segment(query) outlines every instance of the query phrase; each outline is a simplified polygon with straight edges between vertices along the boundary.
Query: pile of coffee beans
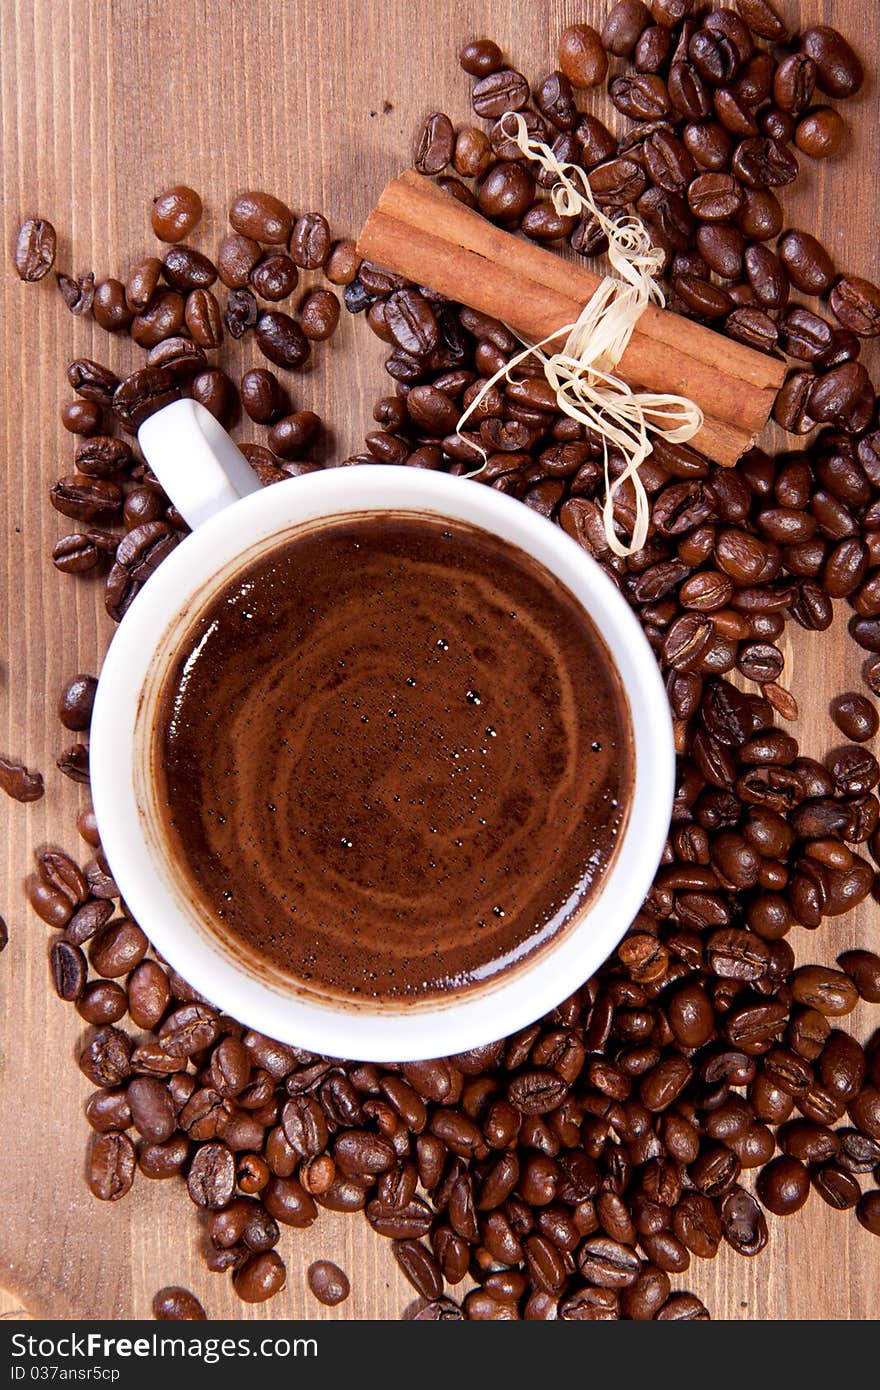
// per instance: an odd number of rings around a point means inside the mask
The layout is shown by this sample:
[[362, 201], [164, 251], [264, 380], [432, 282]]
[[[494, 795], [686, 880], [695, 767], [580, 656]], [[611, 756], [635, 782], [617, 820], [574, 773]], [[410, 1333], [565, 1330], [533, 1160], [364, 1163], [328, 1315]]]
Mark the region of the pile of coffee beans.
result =
[[[252, 421], [270, 427], [266, 446], [242, 444], [264, 484], [307, 472], [319, 466], [304, 456], [321, 431], [322, 421], [311, 411], [293, 410], [287, 389], [270, 368], [247, 369], [238, 385], [217, 361], [226, 340], [251, 335], [260, 354], [275, 367], [290, 371], [304, 367], [314, 344], [331, 338], [338, 325], [341, 304], [324, 280], [335, 283], [353, 255], [352, 243], [332, 241], [328, 222], [319, 212], [294, 215], [286, 204], [266, 192], [250, 191], [235, 197], [228, 210], [230, 228], [212, 258], [185, 242], [197, 229], [203, 211], [200, 196], [187, 186], [174, 186], [152, 201], [152, 230], [165, 246], [131, 265], [125, 280], [55, 273], [61, 292], [74, 315], [90, 317], [111, 334], [125, 334], [146, 353], [146, 362], [122, 380], [106, 366], [84, 357], [70, 363], [67, 376], [74, 395], [62, 408], [62, 425], [78, 438], [72, 469], [50, 488], [50, 503], [77, 528], [56, 542], [52, 558], [58, 570], [79, 575], [105, 572], [107, 613], [117, 622], [145, 581], [188, 529], [138, 452], [136, 430], [149, 414], [185, 394], [202, 403], [225, 427], [235, 423], [242, 407]], [[21, 279], [41, 280], [55, 264], [57, 233], [46, 219], [31, 218], [20, 228], [14, 260]], [[296, 316], [277, 306], [298, 292]], [[224, 302], [217, 298], [218, 281], [226, 290]]]
[[[839, 274], [813, 235], [787, 225], [776, 191], [797, 177], [799, 155], [821, 159], [842, 147], [846, 125], [831, 104], [859, 90], [862, 65], [842, 36], [824, 25], [790, 37], [769, 0], [737, 0], [736, 9], [698, 12], [690, 0], [619, 0], [600, 34], [580, 24], [562, 34], [558, 69], [533, 87], [488, 38], [461, 50], [481, 128], [433, 114], [417, 138], [416, 163], [448, 192], [509, 229], [592, 256], [603, 249], [592, 225], [561, 218], [497, 122], [513, 109], [562, 157], [585, 168], [604, 207], [635, 207], [665, 253], [670, 306], [758, 349], [783, 353], [795, 363], [775, 410], [779, 424], [812, 437], [807, 447], [772, 455], [757, 449], [726, 471], [684, 445], [657, 445], [641, 472], [652, 503], [646, 547], [623, 561], [609, 551], [602, 523], [602, 444], [560, 412], [537, 365], [488, 393], [475, 430], [458, 434], [460, 413], [519, 346], [504, 325], [367, 263], [312, 215], [298, 220], [267, 194], [237, 197], [216, 266], [230, 293], [224, 313], [211, 307], [214, 265], [183, 249], [201, 207], [191, 190], [171, 189], [154, 206], [154, 227], [177, 248], [119, 288], [94, 292], [128, 332], [146, 314], [149, 349], [166, 348], [138, 377], [117, 385], [92, 364], [74, 364], [78, 419], [93, 405], [92, 441], [109, 409], [125, 429], [205, 372], [196, 321], [254, 334], [272, 365], [295, 366], [309, 322], [329, 323], [335, 312], [325, 300], [293, 330], [255, 300], [314, 262], [391, 349], [385, 368], [395, 387], [377, 401], [364, 452], [345, 461], [473, 472], [476, 439], [490, 455], [478, 478], [551, 518], [596, 558], [636, 611], [665, 675], [680, 759], [671, 828], [656, 883], [628, 935], [600, 972], [548, 1016], [511, 1038], [449, 1058], [399, 1065], [355, 1064], [282, 1045], [223, 1016], [156, 956], [117, 894], [88, 809], [79, 826], [94, 855], [84, 868], [57, 850], [40, 855], [29, 901], [56, 934], [50, 949], [55, 986], [88, 1023], [79, 1065], [96, 1088], [85, 1109], [94, 1133], [87, 1172], [95, 1196], [116, 1201], [141, 1178], [181, 1177], [203, 1217], [206, 1260], [249, 1302], [268, 1298], [284, 1285], [280, 1226], [309, 1227], [322, 1209], [364, 1212], [421, 1298], [419, 1318], [705, 1319], [705, 1306], [672, 1283], [725, 1244], [751, 1257], [768, 1243], [765, 1209], [782, 1217], [816, 1196], [880, 1235], [880, 1031], [863, 1045], [841, 1025], [859, 1000], [880, 1003], [880, 955], [848, 950], [834, 968], [798, 963], [787, 936], [849, 910], [875, 891], [880, 851], [876, 705], [862, 692], [842, 692], [832, 711], [845, 742], [815, 760], [777, 720], [797, 719], [778, 641], [789, 619], [812, 631], [830, 627], [836, 599], [847, 599], [869, 691], [880, 695], [880, 433], [874, 389], [859, 357], [863, 339], [880, 334], [880, 289], [852, 273]], [[111, 439], [57, 496], [88, 526], [61, 548], [91, 568], [112, 559], [108, 606], [114, 618], [182, 532], [179, 520], [127, 441]], [[273, 434], [249, 455], [266, 482], [296, 471], [314, 421], [286, 417], [276, 377], [260, 368], [241, 386], [244, 408]], [[37, 220], [19, 238], [19, 271], [36, 280], [51, 268], [55, 237]], [[633, 124], [619, 137], [581, 107], [574, 91], [606, 80], [615, 108]], [[317, 1297], [345, 1297], [346, 1277], [322, 1262], [309, 1281]], [[78, 676], [60, 706], [81, 730], [91, 684]], [[635, 498], [620, 488], [616, 516], [630, 530]]]

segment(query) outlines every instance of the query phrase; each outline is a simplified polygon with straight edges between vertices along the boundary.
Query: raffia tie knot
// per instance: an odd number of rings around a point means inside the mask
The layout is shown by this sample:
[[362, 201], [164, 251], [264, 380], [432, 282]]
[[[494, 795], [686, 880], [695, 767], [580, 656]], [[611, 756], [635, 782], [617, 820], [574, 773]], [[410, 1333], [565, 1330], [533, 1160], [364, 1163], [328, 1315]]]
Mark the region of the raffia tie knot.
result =
[[[529, 357], [538, 357], [561, 411], [601, 437], [604, 455], [605, 493], [602, 515], [607, 542], [614, 553], [623, 558], [642, 548], [647, 538], [650, 510], [639, 468], [651, 451], [651, 434], [671, 443], [687, 442], [703, 427], [703, 411], [693, 402], [679, 395], [635, 391], [615, 374], [641, 314], [650, 302], [662, 307], [666, 301], [656, 278], [663, 263], [663, 252], [652, 245], [646, 226], [633, 214], [610, 219], [598, 207], [586, 173], [577, 166], [559, 161], [545, 143], [531, 136], [522, 114], [511, 112], [503, 116], [502, 129], [526, 157], [557, 177], [550, 196], [557, 213], [566, 216], [592, 216], [607, 237], [609, 262], [619, 278], [605, 276], [575, 322], [563, 326], [534, 345], [516, 334], [525, 347], [488, 381], [457, 423], [460, 432], [493, 386], [503, 379], [510, 381], [517, 366]], [[617, 491], [631, 481], [636, 501], [632, 536], [626, 544], [618, 538], [613, 505]], [[610, 477], [609, 444], [624, 456], [625, 466], [615, 479]], [[565, 341], [558, 352], [544, 352], [549, 344], [564, 336]], [[487, 453], [478, 446], [485, 467]]]

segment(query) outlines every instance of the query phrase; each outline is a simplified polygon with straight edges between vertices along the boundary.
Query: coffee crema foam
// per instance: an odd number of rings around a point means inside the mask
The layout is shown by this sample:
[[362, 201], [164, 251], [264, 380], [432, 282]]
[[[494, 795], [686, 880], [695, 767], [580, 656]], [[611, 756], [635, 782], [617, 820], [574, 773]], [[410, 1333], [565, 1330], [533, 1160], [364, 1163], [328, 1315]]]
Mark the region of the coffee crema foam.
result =
[[512, 967], [557, 935], [592, 893], [615, 851], [632, 786], [630, 715], [616, 673], [598, 632], [565, 588], [531, 558], [482, 531], [429, 519], [385, 514], [334, 522], [290, 539], [230, 580], [194, 623], [165, 682], [154, 732], [154, 758], [164, 785], [166, 829], [186, 881], [225, 939], [323, 994], [363, 1000], [426, 998], [474, 986]]

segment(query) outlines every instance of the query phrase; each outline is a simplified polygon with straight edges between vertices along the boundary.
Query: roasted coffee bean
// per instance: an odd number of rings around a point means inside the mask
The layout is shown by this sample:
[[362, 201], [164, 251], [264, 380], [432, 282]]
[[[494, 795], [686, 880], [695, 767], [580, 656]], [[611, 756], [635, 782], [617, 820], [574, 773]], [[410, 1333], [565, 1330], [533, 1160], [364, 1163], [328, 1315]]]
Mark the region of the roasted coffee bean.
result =
[[348, 1298], [350, 1291], [350, 1283], [348, 1277], [340, 1267], [329, 1260], [319, 1260], [312, 1263], [307, 1270], [307, 1280], [311, 1291], [318, 1301], [327, 1306], [336, 1306]]
[[75, 278], [64, 273], [56, 272], [56, 282], [67, 307], [74, 316], [83, 317], [90, 313], [93, 305], [95, 289], [93, 272], [89, 272]]
[[842, 276], [833, 287], [829, 299], [830, 307], [843, 327], [860, 336], [873, 337], [880, 334], [880, 289], [869, 281], [853, 276]]
[[774, 74], [773, 83], [773, 98], [778, 108], [795, 116], [801, 116], [807, 109], [812, 98], [816, 80], [816, 65], [806, 53], [798, 52], [789, 55], [781, 61]]
[[117, 978], [130, 972], [140, 963], [146, 952], [148, 945], [146, 937], [131, 919], [123, 917], [107, 923], [93, 939], [89, 953], [92, 965], [99, 975], [109, 978]]
[[180, 534], [164, 522], [154, 521], [135, 526], [120, 542], [116, 552], [116, 558], [108, 577], [104, 604], [111, 617], [119, 621], [137, 594], [164, 558], [174, 549], [181, 539]]
[[57, 246], [57, 237], [55, 229], [48, 220], [41, 218], [29, 218], [21, 224], [17, 235], [14, 258], [17, 273], [22, 280], [29, 283], [36, 283], [47, 275], [54, 265]]
[[250, 290], [245, 288], [236, 288], [231, 291], [228, 297], [224, 320], [230, 336], [237, 340], [243, 337], [245, 333], [256, 326], [260, 314], [256, 298]]
[[323, 341], [330, 338], [336, 330], [339, 321], [340, 311], [339, 301], [332, 292], [324, 288], [310, 290], [300, 306], [300, 324], [307, 338], [313, 341]]
[[199, 372], [191, 379], [190, 386], [191, 397], [203, 406], [224, 426], [228, 426], [237, 412], [238, 399], [236, 388], [230, 377], [219, 368], [210, 368]]
[[127, 981], [128, 1007], [132, 1020], [138, 1028], [149, 1030], [158, 1026], [170, 1002], [170, 987], [164, 971], [153, 961], [143, 960], [133, 970]]
[[173, 1136], [177, 1123], [176, 1107], [167, 1086], [153, 1076], [140, 1076], [134, 1078], [127, 1087], [127, 1097], [134, 1126], [144, 1139], [152, 1143], [162, 1144]]
[[829, 95], [838, 98], [845, 98], [855, 94], [862, 86], [864, 74], [861, 62], [848, 43], [838, 31], [828, 26], [814, 26], [802, 32], [800, 39], [801, 50], [812, 59], [816, 66], [816, 77], [819, 87]]
[[89, 1023], [98, 1026], [115, 1023], [122, 1019], [127, 1011], [128, 1002], [126, 991], [114, 981], [106, 980], [96, 980], [85, 984], [76, 1001], [77, 1012]]
[[299, 324], [287, 314], [279, 311], [265, 311], [256, 320], [255, 334], [258, 345], [263, 353], [273, 364], [293, 369], [302, 365], [309, 356], [310, 344]]
[[802, 1208], [809, 1195], [810, 1185], [809, 1176], [804, 1164], [794, 1158], [784, 1155], [774, 1159], [759, 1173], [756, 1183], [756, 1192], [763, 1205], [776, 1215], [788, 1215]]
[[444, 113], [435, 113], [427, 117], [416, 143], [414, 165], [422, 174], [433, 175], [442, 173], [452, 161], [455, 138], [455, 133], [452, 123]]
[[229, 221], [235, 231], [258, 242], [274, 244], [285, 243], [289, 238], [294, 219], [288, 207], [273, 195], [259, 191], [249, 191], [236, 196], [229, 208]]
[[585, 89], [597, 86], [603, 82], [607, 74], [608, 62], [599, 33], [588, 24], [579, 23], [570, 25], [561, 32], [558, 45], [558, 60], [561, 71], [573, 86], [579, 89]]
[[520, 219], [534, 199], [535, 185], [533, 175], [521, 164], [510, 161], [500, 161], [489, 168], [477, 187], [477, 197], [480, 210], [487, 217], [506, 223], [511, 223]]
[[191, 377], [205, 367], [207, 359], [202, 348], [190, 338], [180, 336], [165, 339], [150, 350], [147, 359], [148, 368], [161, 368], [169, 370], [175, 378], [181, 381]]
[[651, 15], [642, 0], [617, 0], [609, 12], [601, 33], [601, 44], [607, 52], [618, 57], [628, 57], [632, 52], [641, 33], [651, 22]]
[[809, 294], [823, 294], [829, 289], [835, 278], [833, 262], [824, 247], [809, 233], [792, 230], [785, 233], [778, 244], [779, 256], [792, 283], [803, 292]]
[[286, 1279], [286, 1268], [282, 1260], [274, 1250], [252, 1254], [240, 1267], [233, 1269], [233, 1285], [236, 1293], [242, 1301], [253, 1303], [263, 1302], [272, 1297], [283, 1289]]
[[147, 307], [135, 315], [130, 328], [131, 338], [140, 346], [147, 349], [153, 348], [165, 339], [179, 335], [184, 325], [185, 306], [184, 296], [176, 290], [159, 291], [151, 298]]
[[438, 1262], [425, 1246], [415, 1241], [396, 1241], [392, 1248], [396, 1262], [409, 1282], [423, 1298], [430, 1300], [440, 1298], [443, 1292], [444, 1285], [443, 1276]]
[[846, 139], [846, 127], [842, 118], [834, 108], [826, 106], [817, 106], [802, 116], [795, 130], [794, 141], [800, 151], [816, 159], [830, 158], [839, 153]]
[[106, 331], [113, 333], [127, 329], [130, 325], [133, 313], [126, 303], [125, 288], [121, 281], [112, 277], [96, 283], [92, 308], [93, 316], [98, 325]]
[[185, 291], [209, 288], [217, 278], [217, 269], [206, 256], [190, 247], [176, 246], [166, 253], [163, 262], [163, 274], [167, 282], [175, 289]]
[[71, 387], [84, 399], [106, 407], [112, 404], [114, 393], [119, 384], [119, 379], [111, 370], [89, 359], [77, 359], [68, 366], [67, 376]]
[[737, 147], [733, 157], [732, 174], [749, 188], [763, 190], [787, 185], [796, 179], [798, 171], [797, 160], [793, 153], [774, 139], [766, 137], [751, 137], [742, 141]]
[[475, 113], [480, 117], [494, 119], [499, 117], [508, 111], [517, 111], [526, 106], [530, 95], [529, 84], [522, 74], [510, 68], [498, 68], [481, 78], [474, 86], [472, 94], [472, 103]]
[[88, 1165], [88, 1186], [93, 1195], [103, 1201], [115, 1201], [126, 1195], [133, 1184], [136, 1162], [135, 1146], [126, 1134], [115, 1132], [101, 1133], [93, 1140]]
[[276, 303], [292, 294], [299, 282], [299, 272], [290, 257], [281, 252], [267, 253], [255, 266], [250, 274], [250, 283], [261, 298]]
[[641, 1271], [642, 1264], [635, 1250], [608, 1237], [595, 1237], [584, 1242], [578, 1251], [578, 1262], [581, 1273], [589, 1282], [601, 1288], [622, 1289], [634, 1285]]
[[35, 801], [41, 798], [44, 793], [43, 776], [38, 772], [31, 772], [20, 762], [0, 755], [0, 790], [13, 799], [23, 803]]
[[111, 524], [118, 519], [122, 506], [122, 493], [117, 484], [109, 480], [89, 478], [77, 475], [69, 475], [58, 480], [50, 489], [50, 502], [60, 513], [78, 520], [103, 524]]
[[667, 115], [670, 109], [669, 91], [665, 82], [660, 76], [649, 73], [641, 73], [633, 76], [623, 75], [613, 78], [608, 90], [613, 103], [622, 114], [638, 121], [658, 120]]
[[283, 414], [286, 404], [286, 396], [276, 376], [267, 369], [250, 369], [242, 375], [240, 386], [240, 396], [243, 407], [252, 420], [261, 424], [271, 424]]
[[87, 968], [85, 958], [79, 947], [62, 938], [53, 942], [50, 951], [50, 965], [54, 987], [60, 999], [75, 1003], [82, 994], [87, 974]]
[[221, 312], [217, 299], [208, 288], [196, 288], [187, 296], [184, 312], [185, 325], [194, 342], [203, 349], [211, 350], [220, 346], [223, 336], [223, 326]]
[[157, 257], [148, 257], [132, 266], [125, 284], [125, 295], [126, 305], [132, 314], [140, 314], [150, 305], [156, 292], [162, 268], [162, 262]]
[[120, 424], [130, 433], [135, 434], [142, 423], [152, 414], [180, 396], [180, 389], [172, 372], [164, 368], [148, 367], [137, 371], [123, 381], [116, 389], [113, 399], [113, 411]]
[[102, 478], [114, 478], [132, 465], [133, 457], [130, 447], [123, 440], [107, 436], [94, 436], [78, 446], [75, 459], [77, 471], [91, 477]]
[[691, 210], [700, 220], [708, 222], [725, 222], [735, 215], [742, 203], [742, 192], [733, 176], [726, 173], [703, 173], [694, 178], [687, 188], [687, 199]]
[[853, 950], [844, 953], [838, 958], [838, 962], [852, 980], [860, 997], [870, 1002], [880, 1002], [880, 957], [873, 953], [865, 950]]
[[[206, 1320], [207, 1315], [200, 1301], [188, 1290], [180, 1286], [168, 1286], [158, 1291], [153, 1297], [151, 1306], [154, 1320]], [[153, 222], [156, 230], [155, 201], [154, 203]]]
[[154, 233], [161, 240], [167, 242], [180, 242], [193, 231], [201, 218], [203, 207], [199, 195], [192, 189], [185, 185], [175, 185], [154, 198], [151, 211], [151, 222]]
[[131, 1068], [131, 1042], [126, 1033], [111, 1026], [98, 1029], [91, 1035], [79, 1057], [80, 1068], [92, 1083], [105, 1089], [112, 1089], [129, 1079]]
[[864, 696], [851, 692], [834, 697], [829, 710], [836, 725], [846, 737], [854, 742], [866, 742], [875, 736], [880, 725], [880, 718], [875, 705]]
[[201, 1145], [194, 1155], [187, 1178], [187, 1189], [193, 1202], [204, 1209], [218, 1210], [228, 1205], [232, 1197], [235, 1183], [235, 1166], [232, 1154], [227, 1145], [213, 1142]]

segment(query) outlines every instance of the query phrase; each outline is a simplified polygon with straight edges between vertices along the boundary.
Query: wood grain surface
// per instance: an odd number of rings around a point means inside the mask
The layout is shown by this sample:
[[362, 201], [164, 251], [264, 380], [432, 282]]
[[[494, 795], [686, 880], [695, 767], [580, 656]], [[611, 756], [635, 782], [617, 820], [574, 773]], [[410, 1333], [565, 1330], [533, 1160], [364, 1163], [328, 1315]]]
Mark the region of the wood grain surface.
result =
[[[428, 109], [445, 108], [455, 121], [469, 119], [469, 82], [456, 66], [462, 40], [488, 32], [533, 79], [554, 67], [557, 34], [572, 19], [602, 21], [602, 0], [212, 0], [1, 0], [0, 11], [3, 254], [0, 275], [0, 748], [45, 771], [47, 796], [35, 805], [0, 804], [6, 835], [0, 858], [0, 912], [9, 922], [10, 944], [0, 961], [0, 1125], [2, 1129], [1, 1313], [69, 1317], [148, 1317], [152, 1293], [177, 1281], [197, 1291], [211, 1316], [397, 1318], [413, 1299], [385, 1244], [360, 1218], [324, 1215], [309, 1232], [284, 1231], [280, 1248], [290, 1271], [284, 1294], [256, 1310], [237, 1303], [227, 1278], [207, 1273], [198, 1254], [199, 1222], [181, 1184], [137, 1180], [132, 1195], [116, 1205], [92, 1200], [82, 1178], [88, 1131], [81, 1107], [90, 1088], [74, 1063], [80, 1019], [51, 992], [46, 969], [47, 930], [25, 906], [21, 885], [35, 848], [53, 842], [82, 853], [73, 827], [81, 792], [54, 769], [55, 757], [70, 739], [55, 719], [61, 684], [75, 671], [97, 671], [113, 628], [102, 609], [100, 586], [56, 573], [48, 554], [66, 524], [48, 505], [47, 485], [71, 466], [74, 445], [58, 424], [68, 359], [89, 354], [124, 372], [134, 360], [132, 347], [69, 315], [51, 281], [23, 286], [10, 266], [19, 218], [38, 211], [60, 231], [58, 269], [123, 274], [131, 261], [155, 250], [148, 219], [150, 198], [169, 183], [187, 182], [201, 191], [207, 211], [196, 244], [212, 251], [234, 192], [264, 186], [300, 210], [324, 209], [338, 235], [355, 232], [387, 179], [409, 162], [413, 132]], [[716, 1318], [871, 1318], [880, 1307], [880, 1245], [847, 1214], [834, 1213], [814, 1195], [800, 1213], [784, 1222], [772, 1219], [769, 1249], [750, 1262], [724, 1247], [717, 1260], [694, 1263], [676, 1285], [696, 1290]], [[803, 176], [787, 204], [793, 221], [824, 238], [840, 268], [880, 279], [876, 215], [877, 82], [871, 78], [858, 98], [841, 106], [851, 131], [847, 157], [823, 166], [802, 158]], [[382, 349], [363, 325], [344, 316], [343, 329], [292, 388], [297, 404], [318, 410], [332, 426], [331, 451], [347, 454], [360, 444], [374, 397], [383, 391]], [[826, 702], [835, 690], [858, 687], [860, 656], [846, 635], [844, 612], [828, 634], [795, 635], [787, 647], [788, 679], [802, 704], [798, 732], [805, 751], [820, 756], [834, 738]], [[834, 22], [869, 63], [879, 50], [880, 9], [860, 0], [778, 0], [789, 23]], [[789, 938], [801, 961], [828, 960], [855, 943], [879, 949], [878, 909], [871, 901], [856, 913]], [[321, 1308], [307, 1291], [306, 1268], [317, 1257], [335, 1258], [351, 1275], [352, 1299], [334, 1311]], [[879, 1020], [864, 1007], [848, 1021], [864, 1036]], [[256, 364], [255, 348], [233, 357], [236, 368]], [[600, 115], [607, 111], [603, 94], [584, 101]]]

